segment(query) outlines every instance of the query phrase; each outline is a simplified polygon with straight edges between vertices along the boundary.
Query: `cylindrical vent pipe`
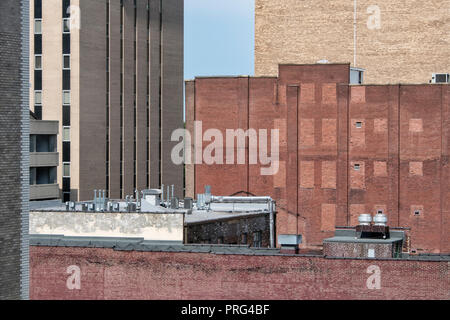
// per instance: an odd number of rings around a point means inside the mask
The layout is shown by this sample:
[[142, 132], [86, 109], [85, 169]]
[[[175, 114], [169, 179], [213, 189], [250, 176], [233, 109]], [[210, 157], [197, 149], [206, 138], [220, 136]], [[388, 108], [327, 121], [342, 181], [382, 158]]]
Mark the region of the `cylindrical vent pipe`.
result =
[[360, 225], [367, 225], [367, 226], [371, 224], [372, 220], [372, 216], [369, 214], [362, 214], [358, 217], [358, 221]]
[[376, 214], [373, 219], [374, 224], [377, 226], [387, 226], [387, 224], [388, 220], [386, 215], [384, 214]]

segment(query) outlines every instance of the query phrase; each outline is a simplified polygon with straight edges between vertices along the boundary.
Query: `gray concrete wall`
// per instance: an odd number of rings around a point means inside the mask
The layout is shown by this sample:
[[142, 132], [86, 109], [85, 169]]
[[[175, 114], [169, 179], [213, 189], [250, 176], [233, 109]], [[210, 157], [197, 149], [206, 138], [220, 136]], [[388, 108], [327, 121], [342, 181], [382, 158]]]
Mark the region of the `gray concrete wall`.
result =
[[161, 139], [162, 183], [166, 185], [175, 185], [175, 196], [181, 197], [184, 196], [183, 183], [183, 166], [173, 164], [171, 157], [171, 153], [173, 148], [178, 142], [171, 142], [171, 136], [174, 130], [179, 128], [183, 128], [183, 87], [184, 83], [183, 78], [183, 51], [184, 45], [183, 41], [184, 19], [184, 0], [164, 0], [162, 3], [162, 39], [161, 43], [162, 63], [162, 69], [161, 73], [162, 81], [162, 89], [161, 121], [162, 125], [161, 129], [162, 135]]

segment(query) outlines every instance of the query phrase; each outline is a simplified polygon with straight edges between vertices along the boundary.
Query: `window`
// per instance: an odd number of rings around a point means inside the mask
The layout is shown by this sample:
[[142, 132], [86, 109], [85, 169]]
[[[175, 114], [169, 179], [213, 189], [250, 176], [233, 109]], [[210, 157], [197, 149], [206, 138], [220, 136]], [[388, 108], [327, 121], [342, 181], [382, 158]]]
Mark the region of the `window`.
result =
[[420, 215], [420, 210], [415, 210], [414, 213], [415, 217], [416, 216]]
[[34, 73], [34, 89], [37, 90], [42, 90], [42, 70], [35, 70]]
[[356, 122], [356, 128], [362, 128], [362, 122]]
[[63, 108], [63, 126], [69, 126], [71, 125], [70, 120], [70, 106], [66, 105], [64, 105]]
[[377, 210], [377, 214], [383, 214], [383, 210]]
[[355, 164], [354, 166], [354, 170], [359, 171], [360, 169], [360, 164]]
[[70, 70], [63, 70], [63, 90], [70, 90]]
[[256, 231], [258, 232], [254, 232], [253, 237], [253, 246], [258, 248], [262, 246], [261, 235], [261, 231]]
[[62, 7], [63, 13], [62, 11], [63, 18], [67, 18], [70, 17], [70, 0], [63, 0], [63, 4]]
[[38, 18], [41, 19], [42, 17], [42, 0], [34, 0], [34, 18]]
[[35, 69], [37, 70], [41, 70], [42, 68], [42, 56], [40, 55], [35, 55]]
[[247, 233], [243, 233], [241, 236], [241, 244], [247, 244]]
[[70, 142], [63, 142], [63, 162], [70, 162]]
[[72, 199], [70, 197], [70, 192], [65, 192], [67, 193], [63, 193], [63, 202], [68, 202]]
[[70, 178], [63, 178], [63, 192], [70, 192]]
[[34, 37], [34, 48], [35, 54], [42, 54], [42, 34], [35, 34]]
[[37, 119], [38, 120], [42, 120], [42, 106], [40, 105], [35, 105], [34, 110], [35, 115]]
[[63, 21], [63, 33], [70, 33], [70, 19], [68, 18], [64, 18]]
[[40, 91], [35, 91], [35, 104], [40, 105], [42, 104], [42, 92]]
[[63, 177], [70, 177], [70, 163], [64, 163], [63, 166]]
[[42, 20], [40, 19], [35, 19], [34, 26], [34, 33], [37, 34], [42, 34]]
[[63, 55], [63, 69], [70, 69], [70, 55]]
[[63, 130], [63, 141], [70, 141], [70, 128], [66, 127], [64, 127]]
[[63, 54], [70, 54], [70, 34], [63, 34]]
[[69, 105], [70, 103], [70, 91], [63, 91], [63, 104], [65, 105]]

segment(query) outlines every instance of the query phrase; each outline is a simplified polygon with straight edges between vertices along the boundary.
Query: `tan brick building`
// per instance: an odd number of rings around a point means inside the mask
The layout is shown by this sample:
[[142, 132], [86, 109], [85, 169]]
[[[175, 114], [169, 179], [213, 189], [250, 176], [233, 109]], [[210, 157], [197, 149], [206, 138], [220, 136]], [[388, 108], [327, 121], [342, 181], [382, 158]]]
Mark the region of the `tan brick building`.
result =
[[277, 76], [278, 64], [295, 64], [316, 63], [321, 60], [327, 60], [332, 63], [350, 63], [354, 66], [365, 69], [364, 83], [371, 84], [406, 83], [428, 83], [434, 73], [450, 73], [450, 61], [449, 57], [450, 43], [450, 0], [438, 0], [424, 1], [414, 0], [380, 1], [364, 0], [255, 0], [256, 7], [255, 12], [255, 76]]
[[170, 140], [172, 131], [183, 126], [183, 0], [32, 0], [31, 4], [30, 21], [31, 32], [30, 43], [30, 83], [31, 108], [42, 120], [58, 120], [60, 126], [57, 144], [60, 155], [58, 171], [58, 180], [64, 200], [91, 200], [94, 189], [106, 189], [109, 197], [120, 198], [133, 193], [135, 189], [154, 188], [162, 184], [175, 185], [179, 195], [183, 192], [183, 168], [173, 164], [170, 155], [173, 144]]

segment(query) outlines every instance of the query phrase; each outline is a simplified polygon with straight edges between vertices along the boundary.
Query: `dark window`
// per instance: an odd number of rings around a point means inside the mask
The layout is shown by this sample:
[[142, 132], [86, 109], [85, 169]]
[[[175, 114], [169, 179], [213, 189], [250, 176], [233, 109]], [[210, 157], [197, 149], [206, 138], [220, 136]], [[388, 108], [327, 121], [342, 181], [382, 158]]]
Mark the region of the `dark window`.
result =
[[39, 19], [43, 18], [42, 17], [42, 0], [34, 0], [34, 18]]
[[63, 142], [63, 162], [70, 162], [70, 142]]
[[70, 178], [63, 178], [63, 192], [70, 192]]
[[260, 242], [262, 242], [261, 233], [260, 231], [256, 231], [258, 232], [254, 232], [253, 237], [253, 246], [256, 247], [261, 247], [262, 243]]
[[71, 200], [70, 197], [70, 193], [63, 193], [63, 202], [69, 202]]
[[38, 120], [42, 120], [42, 106], [35, 106], [34, 108], [34, 112], [37, 119]]
[[35, 70], [34, 73], [34, 90], [42, 90], [42, 70]]
[[70, 90], [70, 70], [63, 70], [63, 90]]
[[63, 18], [67, 18], [70, 17], [69, 6], [70, 8], [70, 0], [63, 0], [63, 4], [62, 8], [63, 12], [62, 11]]
[[64, 105], [63, 108], [63, 126], [69, 126], [71, 125], [70, 116], [70, 106], [66, 105]]
[[63, 34], [63, 54], [70, 54], [70, 34]]
[[241, 236], [241, 244], [247, 244], [248, 240], [247, 239], [247, 233], [243, 233]]
[[35, 34], [34, 37], [34, 53], [37, 54], [42, 54], [42, 34]]

